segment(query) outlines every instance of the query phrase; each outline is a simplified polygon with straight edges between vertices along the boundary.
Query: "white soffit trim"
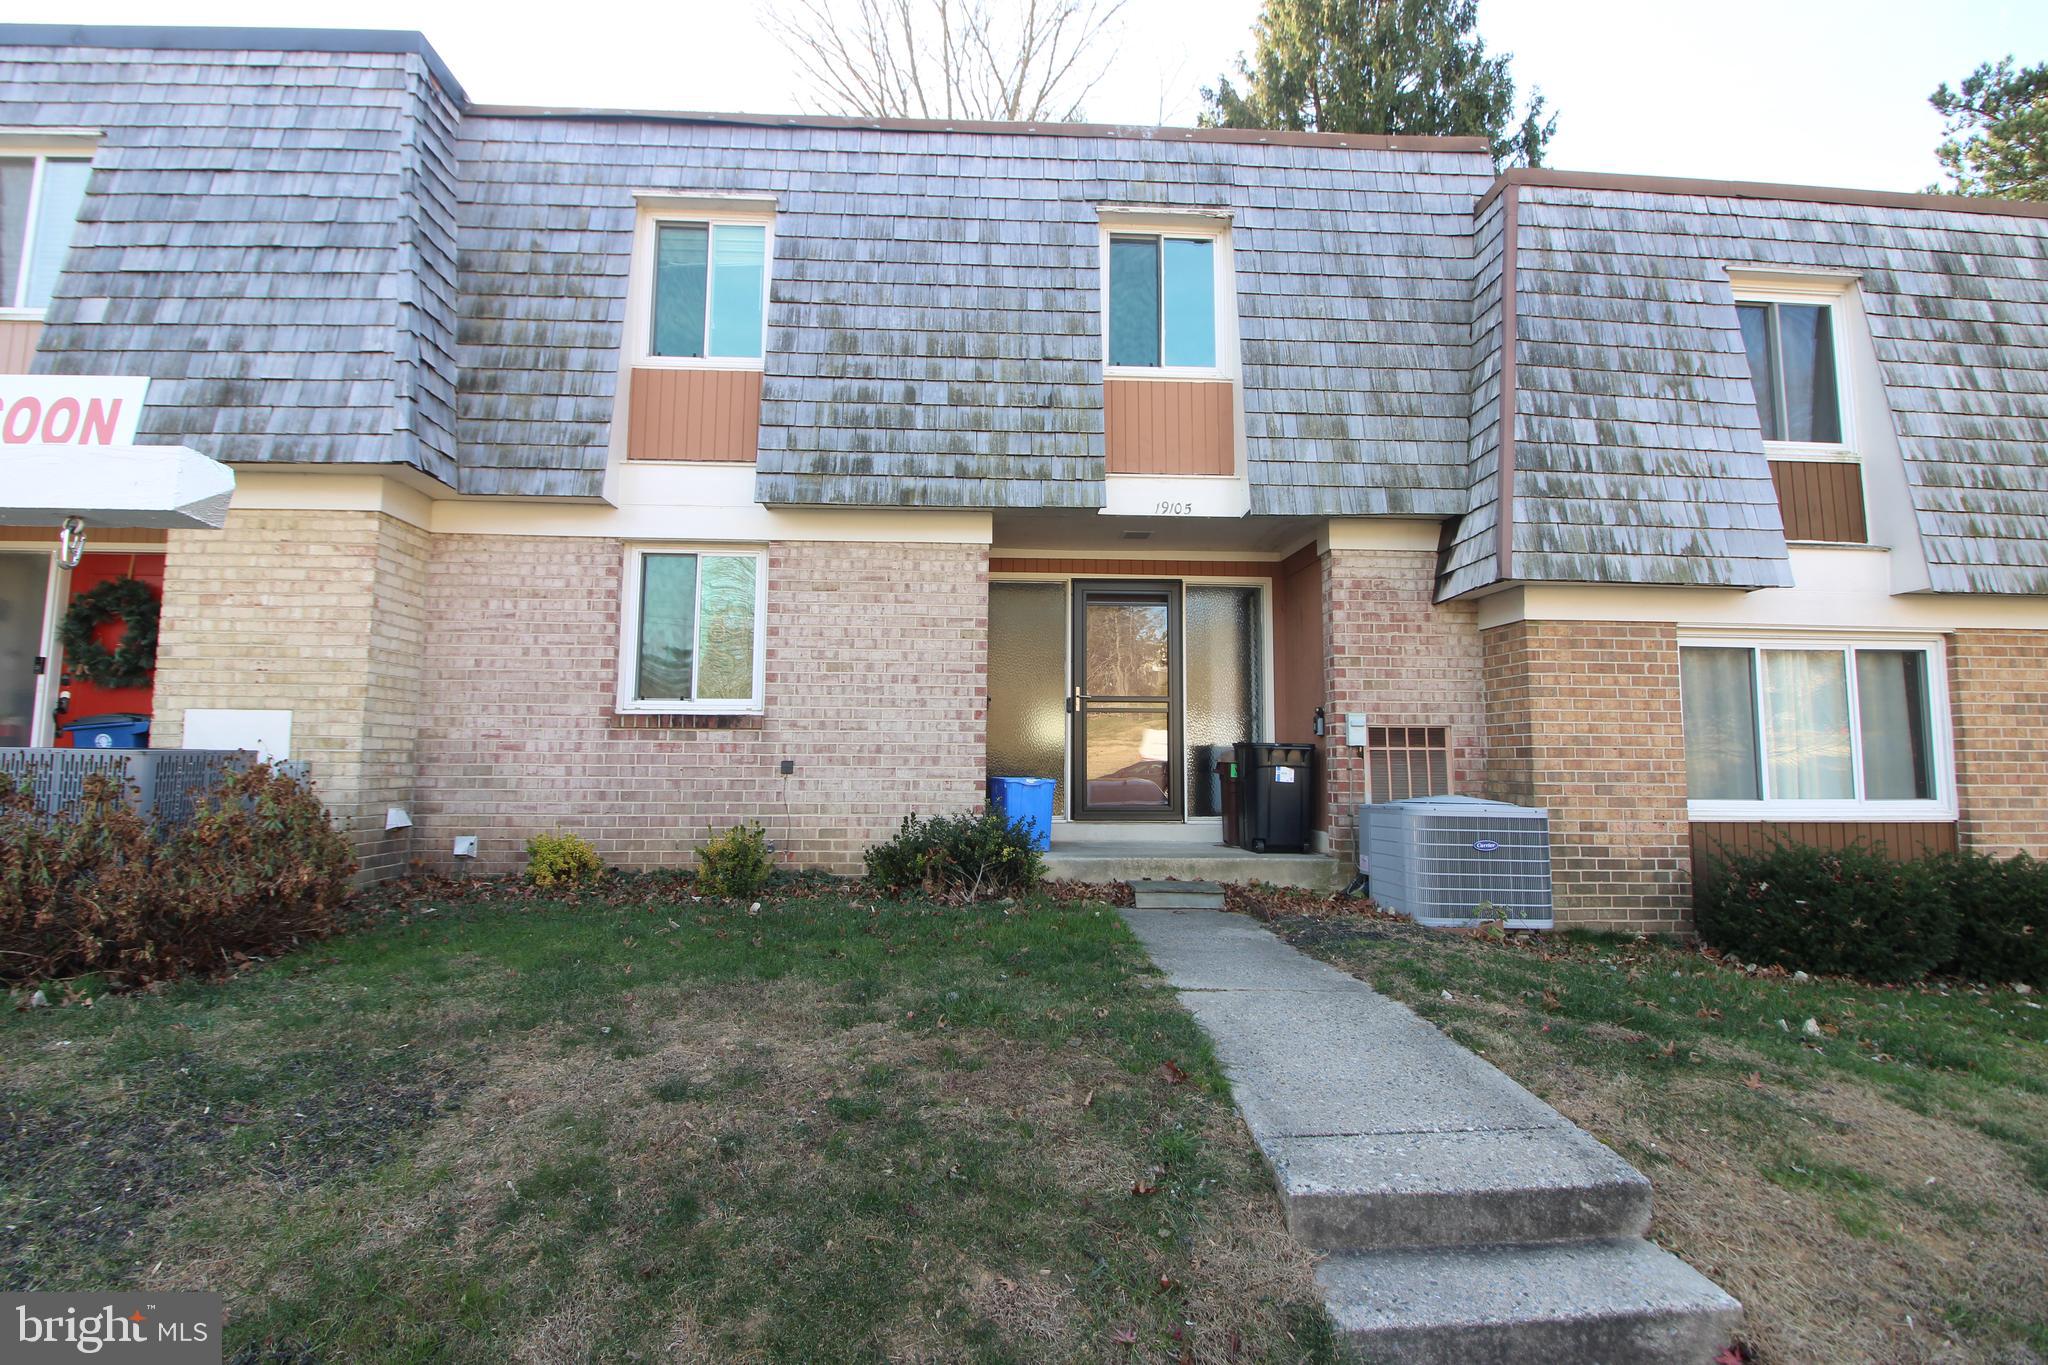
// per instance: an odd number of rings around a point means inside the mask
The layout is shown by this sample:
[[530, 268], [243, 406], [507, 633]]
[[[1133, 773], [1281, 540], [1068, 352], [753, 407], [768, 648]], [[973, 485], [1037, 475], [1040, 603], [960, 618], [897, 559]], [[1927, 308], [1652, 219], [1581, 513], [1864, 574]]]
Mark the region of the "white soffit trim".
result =
[[230, 468], [186, 447], [113, 445], [92, 447], [23, 444], [6, 449], [7, 487], [0, 510], [0, 526], [55, 526], [76, 515], [90, 526], [164, 529], [219, 528], [224, 524], [236, 479]]
[[1406, 518], [1373, 518], [1346, 517], [1329, 519], [1325, 546], [1331, 550], [1425, 550], [1433, 553], [1440, 547], [1441, 523], [1435, 520]]
[[545, 500], [490, 497], [427, 496], [403, 482], [405, 473], [376, 469], [336, 472], [336, 466], [243, 468], [234, 499], [237, 509], [382, 512], [434, 533], [609, 538], [650, 542], [700, 541], [709, 544], [820, 541], [987, 545], [993, 540], [993, 514], [986, 511], [844, 508], [768, 508], [754, 501], [755, 469], [750, 465], [697, 465], [640, 463], [620, 470], [619, 506], [586, 500]]
[[1826, 629], [1850, 632], [1909, 632], [1938, 635], [1958, 629], [2048, 630], [2048, 598], [1981, 594], [1893, 594], [1889, 556], [1883, 549], [1792, 547], [1789, 554], [1796, 586], [1752, 591], [1658, 586], [1572, 585], [1528, 585], [1479, 598], [1479, 625], [1483, 629], [1524, 620], [1669, 622], [1684, 626], [1760, 629]]
[[685, 191], [641, 189], [632, 191], [636, 207], [643, 212], [663, 214], [694, 213], [716, 216], [771, 217], [777, 212], [777, 196], [767, 193], [720, 192], [694, 193]]

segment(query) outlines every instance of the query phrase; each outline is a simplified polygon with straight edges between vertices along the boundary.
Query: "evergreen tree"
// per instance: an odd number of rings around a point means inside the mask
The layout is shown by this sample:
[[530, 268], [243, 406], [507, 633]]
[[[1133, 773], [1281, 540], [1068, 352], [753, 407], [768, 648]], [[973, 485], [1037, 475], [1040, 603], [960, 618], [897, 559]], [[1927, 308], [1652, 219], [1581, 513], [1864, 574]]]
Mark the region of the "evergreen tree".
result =
[[1936, 154], [1953, 183], [1949, 188], [1955, 193], [2011, 199], [2048, 199], [2048, 63], [2015, 70], [2012, 56], [1982, 65], [1953, 90], [1945, 83], [1930, 96], [1930, 103], [1947, 121], [1944, 140]]
[[1556, 123], [1536, 91], [1518, 122], [1509, 55], [1491, 56], [1476, 32], [1476, 0], [1265, 0], [1254, 30], [1254, 54], [1238, 61], [1237, 81], [1226, 75], [1204, 90], [1204, 125], [1283, 130], [1486, 137], [1497, 164], [1539, 165]]

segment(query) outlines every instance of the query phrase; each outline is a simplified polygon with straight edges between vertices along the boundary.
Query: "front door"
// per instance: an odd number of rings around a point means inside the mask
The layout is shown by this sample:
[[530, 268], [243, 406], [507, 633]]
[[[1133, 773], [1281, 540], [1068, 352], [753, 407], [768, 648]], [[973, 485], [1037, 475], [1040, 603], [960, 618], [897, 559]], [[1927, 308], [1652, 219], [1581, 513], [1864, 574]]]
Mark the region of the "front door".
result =
[[52, 558], [45, 552], [0, 551], [0, 747], [25, 747], [34, 743], [41, 701], [42, 666], [45, 644], [45, 612]]
[[1181, 711], [1181, 591], [1176, 581], [1074, 581], [1072, 603], [1072, 722], [1070, 802], [1073, 818], [1093, 820], [1179, 820], [1182, 814]]

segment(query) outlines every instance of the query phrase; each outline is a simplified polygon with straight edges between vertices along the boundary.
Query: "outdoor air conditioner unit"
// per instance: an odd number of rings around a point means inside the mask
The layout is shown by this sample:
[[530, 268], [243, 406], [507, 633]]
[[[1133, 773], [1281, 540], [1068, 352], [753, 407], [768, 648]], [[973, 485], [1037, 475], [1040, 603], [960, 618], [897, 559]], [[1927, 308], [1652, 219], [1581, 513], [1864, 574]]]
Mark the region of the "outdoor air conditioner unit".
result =
[[1370, 893], [1375, 903], [1427, 925], [1464, 926], [1504, 918], [1510, 928], [1551, 928], [1553, 919], [1547, 811], [1456, 795], [1400, 800], [1359, 806], [1359, 871], [1370, 878]]

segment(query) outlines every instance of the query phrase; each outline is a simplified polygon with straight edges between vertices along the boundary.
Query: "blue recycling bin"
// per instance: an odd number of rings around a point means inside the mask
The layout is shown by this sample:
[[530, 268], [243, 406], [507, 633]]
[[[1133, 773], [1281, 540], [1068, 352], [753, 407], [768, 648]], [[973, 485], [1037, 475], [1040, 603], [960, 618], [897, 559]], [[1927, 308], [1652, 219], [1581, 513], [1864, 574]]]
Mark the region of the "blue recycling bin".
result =
[[1033, 847], [1041, 851], [1049, 850], [1055, 787], [1055, 779], [1027, 777], [992, 777], [987, 780], [991, 808], [1000, 812], [1009, 825], [1029, 823]]
[[85, 749], [147, 749], [151, 723], [150, 717], [132, 713], [111, 713], [81, 718], [61, 725], [60, 730], [70, 736], [74, 747]]

